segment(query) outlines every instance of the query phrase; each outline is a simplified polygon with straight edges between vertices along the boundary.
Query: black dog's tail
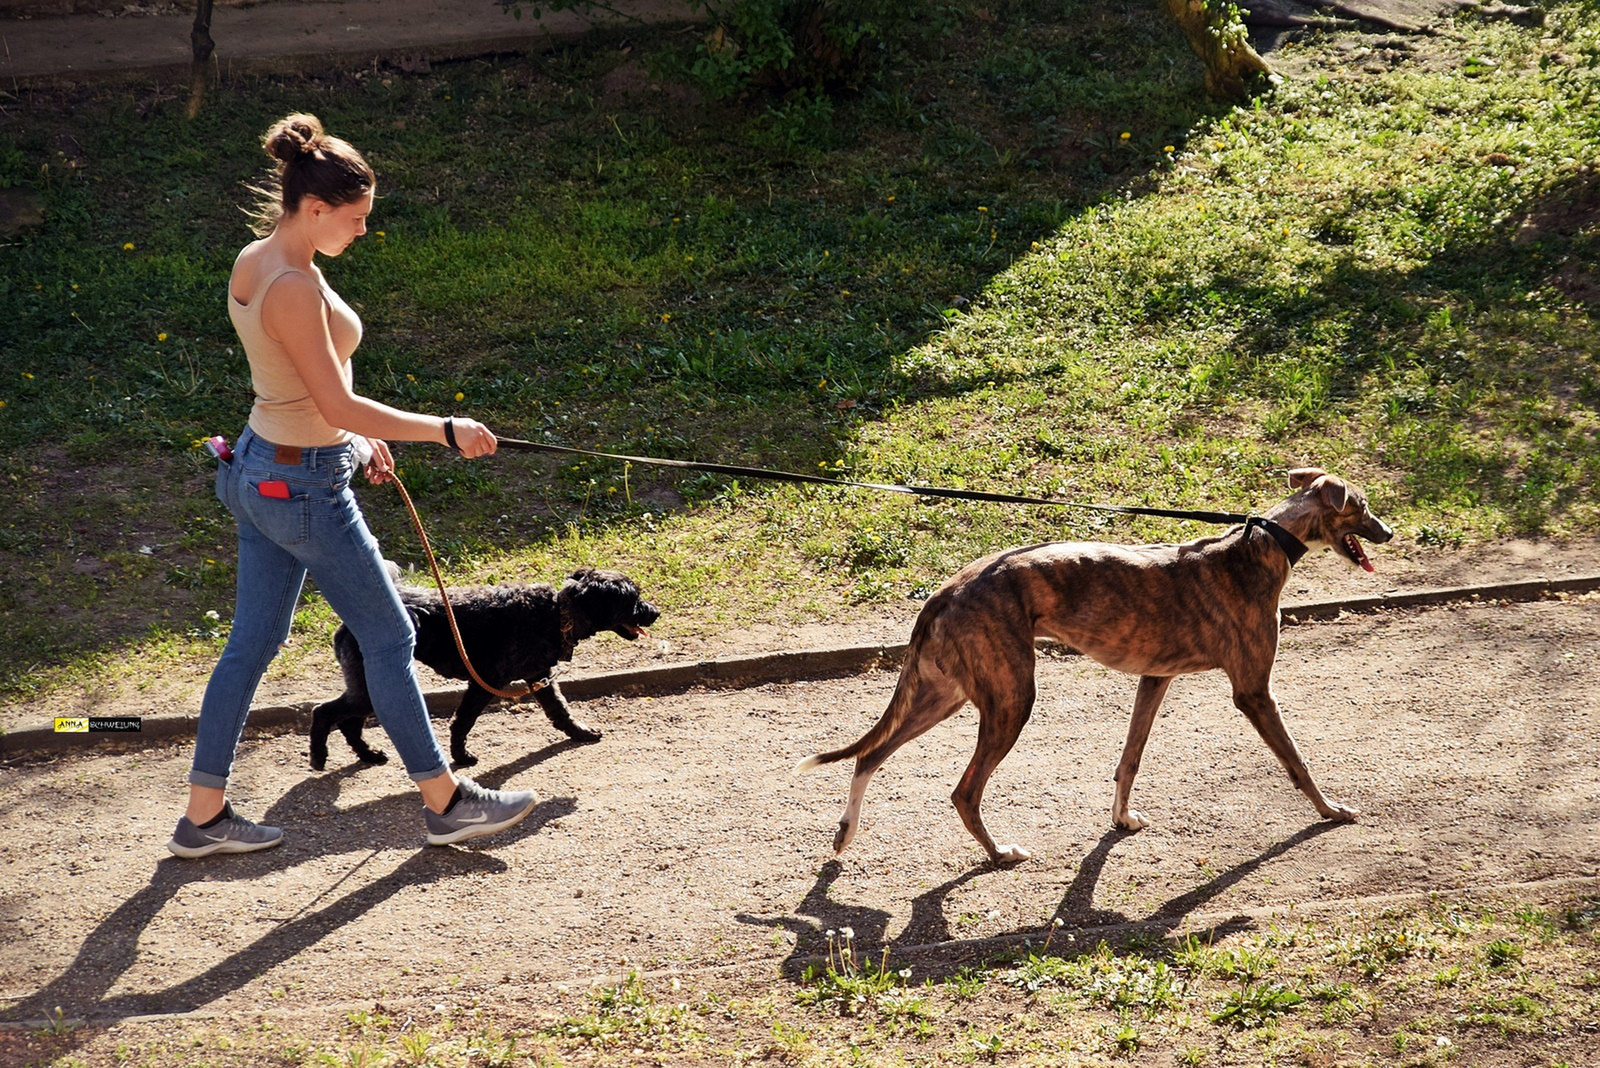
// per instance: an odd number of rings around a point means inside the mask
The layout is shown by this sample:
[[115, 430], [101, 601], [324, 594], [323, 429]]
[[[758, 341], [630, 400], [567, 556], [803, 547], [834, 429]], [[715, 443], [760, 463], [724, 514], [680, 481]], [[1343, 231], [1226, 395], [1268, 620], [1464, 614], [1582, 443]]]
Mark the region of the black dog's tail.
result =
[[893, 734], [904, 721], [917, 690], [912, 677], [919, 669], [918, 660], [928, 632], [941, 612], [943, 600], [939, 593], [924, 606], [916, 622], [908, 645], [897, 686], [883, 715], [862, 737], [848, 746], [809, 757], [799, 762], [792, 771], [799, 774], [818, 766], [860, 756]]

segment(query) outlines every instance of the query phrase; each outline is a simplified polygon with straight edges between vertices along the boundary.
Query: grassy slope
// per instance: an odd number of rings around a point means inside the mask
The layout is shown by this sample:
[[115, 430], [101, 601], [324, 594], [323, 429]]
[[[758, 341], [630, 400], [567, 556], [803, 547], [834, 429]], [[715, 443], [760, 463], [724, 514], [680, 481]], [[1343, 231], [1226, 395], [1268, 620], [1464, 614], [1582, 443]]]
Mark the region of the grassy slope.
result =
[[[1545, 31], [1472, 24], [1379, 72], [1350, 73], [1326, 42], [1289, 49], [1296, 76], [1252, 109], [1208, 109], [1182, 43], [1144, 13], [1090, 3], [1042, 8], [1021, 0], [902, 67], [894, 85], [820, 110], [771, 102], [722, 107], [617, 86], [645, 79], [636, 59], [606, 45], [537, 59], [228, 86], [196, 124], [159, 88], [35, 95], [0, 121], [0, 180], [43, 195], [49, 221], [0, 253], [0, 463], [12, 493], [0, 530], [3, 688], [13, 693], [211, 657], [231, 603], [231, 540], [194, 442], [243, 421], [249, 384], [218, 299], [242, 229], [241, 184], [258, 173], [253, 139], [273, 116], [304, 107], [368, 151], [380, 174], [379, 232], [327, 269], [367, 321], [359, 382], [378, 398], [428, 411], [470, 411], [512, 435], [629, 452], [1108, 500], [1241, 508], [1273, 496], [1285, 466], [1322, 460], [1362, 482], [1406, 537], [1445, 546], [1513, 534], [1588, 534], [1600, 526], [1595, 490], [1600, 376], [1593, 331], [1600, 56], [1594, 4], [1558, 7]], [[1186, 528], [758, 485], [519, 457], [469, 465], [413, 445], [401, 466], [458, 580], [556, 576], [580, 561], [628, 568], [688, 631], [763, 619], [824, 617], [929, 588], [961, 562], [1001, 545], [1064, 536], [1172, 538]], [[366, 491], [363, 505], [394, 556], [416, 560], [405, 522], [389, 493]], [[301, 623], [311, 635], [332, 623], [313, 597]]]

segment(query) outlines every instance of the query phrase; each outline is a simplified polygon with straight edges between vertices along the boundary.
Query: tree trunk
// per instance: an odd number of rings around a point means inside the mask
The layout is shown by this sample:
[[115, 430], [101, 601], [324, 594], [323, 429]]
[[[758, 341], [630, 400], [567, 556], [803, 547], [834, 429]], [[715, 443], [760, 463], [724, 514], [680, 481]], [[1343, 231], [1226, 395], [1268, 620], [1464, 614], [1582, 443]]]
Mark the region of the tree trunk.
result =
[[1235, 17], [1238, 10], [1225, 0], [1161, 0], [1164, 7], [1179, 25], [1206, 68], [1205, 84], [1208, 92], [1217, 97], [1239, 100], [1248, 96], [1247, 82], [1255, 75], [1271, 75], [1271, 69], [1250, 45], [1242, 23], [1237, 17], [1228, 18], [1228, 8]]
[[190, 119], [196, 118], [202, 107], [206, 85], [206, 67], [214, 48], [214, 42], [209, 33], [212, 16], [213, 0], [197, 0], [197, 10], [191, 34], [192, 57], [190, 95], [185, 115]]

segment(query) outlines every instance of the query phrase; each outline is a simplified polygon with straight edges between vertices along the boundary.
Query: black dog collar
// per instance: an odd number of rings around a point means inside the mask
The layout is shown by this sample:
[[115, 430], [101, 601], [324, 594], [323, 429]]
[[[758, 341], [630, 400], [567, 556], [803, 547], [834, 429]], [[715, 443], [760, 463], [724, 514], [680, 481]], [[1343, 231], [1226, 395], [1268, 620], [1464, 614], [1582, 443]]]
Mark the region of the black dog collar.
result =
[[1273, 538], [1286, 554], [1291, 567], [1298, 563], [1308, 551], [1308, 547], [1296, 537], [1276, 522], [1263, 517], [1251, 516], [1246, 523], [1247, 532], [1251, 524], [1261, 527]]

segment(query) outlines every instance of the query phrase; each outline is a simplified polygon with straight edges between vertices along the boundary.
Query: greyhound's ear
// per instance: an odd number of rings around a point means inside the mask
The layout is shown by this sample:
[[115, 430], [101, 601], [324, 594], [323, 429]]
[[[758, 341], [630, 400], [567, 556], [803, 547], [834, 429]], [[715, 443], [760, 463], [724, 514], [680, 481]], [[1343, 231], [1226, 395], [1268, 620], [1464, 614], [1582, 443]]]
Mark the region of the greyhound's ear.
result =
[[1333, 511], [1342, 513], [1346, 509], [1350, 495], [1349, 487], [1343, 480], [1331, 475], [1325, 475], [1314, 482], [1312, 488], [1320, 493], [1326, 503]]
[[1326, 474], [1321, 468], [1298, 468], [1290, 471], [1288, 475], [1288, 483], [1291, 489], [1298, 490], [1311, 484]]

